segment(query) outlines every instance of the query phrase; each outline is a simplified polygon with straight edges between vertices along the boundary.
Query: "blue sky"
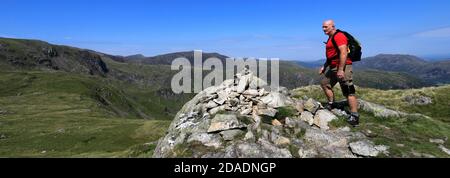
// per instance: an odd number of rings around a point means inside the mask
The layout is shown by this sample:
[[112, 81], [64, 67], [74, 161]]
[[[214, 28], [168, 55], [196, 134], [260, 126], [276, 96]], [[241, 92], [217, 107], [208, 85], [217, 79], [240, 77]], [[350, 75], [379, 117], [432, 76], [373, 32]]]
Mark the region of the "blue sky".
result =
[[39, 39], [53, 43], [91, 49], [117, 55], [143, 54], [149, 56], [172, 52], [198, 49], [208, 52], [217, 52], [233, 57], [279, 58], [293, 60], [316, 60], [324, 57], [324, 42], [327, 38], [321, 30], [322, 21], [326, 19], [334, 19], [338, 28], [348, 31], [358, 38], [363, 44], [365, 57], [382, 53], [411, 54], [423, 57], [450, 57], [450, 0], [404, 0], [328, 1], [306, 0], [302, 1], [228, 0], [217, 1], [195, 0], [85, 0], [2, 0], [0, 14], [0, 37]]

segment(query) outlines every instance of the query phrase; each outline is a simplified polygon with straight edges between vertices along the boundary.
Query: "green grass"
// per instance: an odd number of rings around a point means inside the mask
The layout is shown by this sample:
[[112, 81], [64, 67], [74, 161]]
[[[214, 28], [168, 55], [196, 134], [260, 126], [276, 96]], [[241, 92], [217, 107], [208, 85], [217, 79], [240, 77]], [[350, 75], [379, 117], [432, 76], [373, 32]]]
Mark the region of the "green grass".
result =
[[0, 110], [7, 112], [0, 115], [0, 134], [7, 137], [0, 140], [0, 157], [144, 157], [150, 157], [156, 145], [155, 141], [164, 135], [171, 121], [164, 118], [155, 120], [145, 120], [138, 117], [136, 108], [146, 108], [134, 101], [121, 89], [112, 83], [103, 81], [99, 78], [63, 73], [27, 72], [0, 72]]
[[[438, 157], [450, 157], [445, 153], [439, 149], [437, 144], [429, 142], [429, 139], [440, 139], [445, 140], [450, 137], [449, 108], [450, 100], [450, 85], [446, 86], [423, 88], [422, 89], [400, 90], [378, 90], [366, 88], [357, 88], [357, 93], [359, 97], [367, 101], [383, 105], [392, 109], [410, 113], [420, 113], [428, 116], [431, 118], [415, 117], [387, 118], [377, 118], [371, 113], [360, 111], [361, 117], [360, 126], [353, 128], [352, 126], [352, 131], [358, 131], [365, 132], [369, 130], [373, 132], [376, 137], [369, 138], [377, 144], [381, 144], [389, 146], [390, 157], [416, 157], [413, 152], [431, 155]], [[294, 90], [294, 97], [300, 97], [307, 96], [318, 99], [320, 101], [325, 102], [326, 100], [319, 86], [309, 86]], [[433, 104], [422, 106], [410, 105], [402, 99], [410, 95], [418, 95], [427, 96], [432, 98]], [[331, 122], [331, 128], [334, 129], [340, 127], [349, 126], [343, 117], [339, 117], [339, 119]], [[334, 89], [338, 100], [344, 99], [341, 95], [338, 87]], [[445, 148], [450, 148], [450, 144], [448, 140], [444, 143]]]

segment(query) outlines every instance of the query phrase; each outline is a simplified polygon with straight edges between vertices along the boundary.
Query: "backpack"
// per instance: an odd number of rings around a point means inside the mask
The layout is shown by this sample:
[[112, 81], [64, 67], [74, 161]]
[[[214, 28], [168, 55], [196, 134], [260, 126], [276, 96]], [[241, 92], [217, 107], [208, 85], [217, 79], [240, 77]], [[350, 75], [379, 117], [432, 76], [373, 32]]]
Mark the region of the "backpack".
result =
[[334, 46], [338, 53], [338, 57], [340, 55], [340, 51], [334, 38], [334, 36], [338, 33], [343, 33], [346, 37], [348, 40], [348, 48], [349, 52], [348, 53], [348, 57], [354, 62], [360, 61], [362, 56], [362, 49], [361, 45], [357, 39], [355, 38], [350, 34], [344, 31], [338, 30], [337, 31], [333, 36], [332, 38], [332, 42]]

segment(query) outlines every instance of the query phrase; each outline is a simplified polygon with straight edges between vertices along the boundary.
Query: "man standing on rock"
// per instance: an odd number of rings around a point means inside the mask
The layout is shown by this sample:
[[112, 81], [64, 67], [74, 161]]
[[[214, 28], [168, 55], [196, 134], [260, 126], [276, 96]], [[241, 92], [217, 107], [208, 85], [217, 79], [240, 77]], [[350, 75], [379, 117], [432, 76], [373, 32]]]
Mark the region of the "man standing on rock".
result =
[[[332, 88], [333, 88], [338, 81], [340, 85], [342, 90], [343, 95], [346, 97], [350, 107], [350, 114], [346, 121], [353, 126], [359, 125], [359, 119], [357, 98], [355, 94], [355, 88], [353, 84], [352, 77], [352, 60], [348, 56], [348, 40], [346, 36], [335, 28], [334, 20], [328, 20], [324, 22], [322, 27], [325, 34], [330, 37], [326, 43], [326, 55], [327, 59], [323, 67], [319, 71], [320, 75], [325, 74], [325, 75], [321, 81], [321, 86], [328, 100], [328, 105], [327, 103], [326, 108], [330, 110], [336, 107], [334, 95]], [[333, 37], [337, 45], [338, 49], [335, 48], [333, 42]], [[329, 67], [328, 71], [325, 70]]]

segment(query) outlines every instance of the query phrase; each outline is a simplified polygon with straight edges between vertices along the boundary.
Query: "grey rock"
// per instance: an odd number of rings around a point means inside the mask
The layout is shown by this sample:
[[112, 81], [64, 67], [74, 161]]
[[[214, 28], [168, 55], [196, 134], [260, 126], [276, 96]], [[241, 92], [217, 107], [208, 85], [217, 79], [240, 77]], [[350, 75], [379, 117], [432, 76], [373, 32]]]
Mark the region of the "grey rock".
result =
[[413, 96], [410, 95], [406, 96], [402, 99], [405, 101], [409, 104], [412, 105], [425, 105], [432, 104], [432, 99], [430, 97], [422, 96]]
[[303, 111], [300, 116], [300, 119], [304, 121], [310, 125], [313, 125], [314, 123], [314, 117], [312, 113], [308, 111]]
[[251, 113], [253, 111], [252, 108], [245, 108], [247, 109], [243, 109], [240, 113], [242, 115], [247, 115]]
[[305, 141], [309, 142], [310, 143], [316, 147], [323, 147], [331, 145], [333, 146], [340, 147], [346, 147], [347, 145], [347, 139], [344, 137], [339, 137], [338, 135], [334, 134], [333, 133], [318, 129], [308, 129], [305, 134], [304, 137]]
[[295, 128], [297, 126], [297, 122], [294, 122], [296, 121], [290, 118], [291, 117], [286, 117], [285, 120], [285, 126], [289, 128]]
[[238, 93], [242, 93], [248, 88], [250, 75], [247, 75], [243, 76], [239, 78], [239, 82], [237, 86], [236, 91]]
[[269, 92], [268, 92], [263, 88], [259, 90], [259, 96], [265, 96], [269, 94]]
[[445, 141], [441, 139], [429, 139], [429, 141], [430, 143], [443, 144], [445, 143]]
[[260, 95], [258, 94], [260, 94], [258, 90], [254, 89], [250, 89], [245, 91], [242, 93], [244, 96], [255, 97]]
[[313, 158], [318, 157], [319, 153], [314, 149], [299, 149], [298, 154], [300, 158]]
[[376, 149], [374, 144], [371, 142], [367, 140], [362, 140], [364, 141], [359, 141], [350, 143], [349, 145], [353, 153], [361, 156], [370, 157], [377, 157], [380, 152], [380, 151]]
[[345, 132], [349, 132], [352, 130], [347, 126], [343, 127], [338, 129]]
[[274, 144], [278, 146], [286, 146], [290, 144], [291, 144], [291, 143], [290, 139], [282, 136], [279, 137], [274, 140], [273, 141]]
[[341, 116], [347, 117], [348, 115], [345, 111], [338, 109], [335, 108], [330, 111], [335, 115], [338, 116], [342, 117]]
[[229, 79], [224, 81], [223, 81], [221, 85], [222, 86], [226, 88], [231, 88], [234, 84], [234, 80], [233, 79]]
[[439, 145], [439, 148], [448, 155], [450, 155], [450, 150], [442, 145]]
[[245, 135], [244, 138], [245, 141], [255, 141], [255, 137], [252, 131], [249, 130]]
[[199, 142], [208, 147], [213, 147], [216, 149], [220, 148], [222, 145], [222, 143], [219, 136], [217, 134], [199, 133], [194, 133], [188, 138], [187, 143], [191, 143], [195, 141]]
[[265, 140], [261, 139], [260, 139], [255, 143], [243, 143], [237, 144], [235, 148], [237, 157], [242, 158], [292, 158], [292, 156], [290, 152], [286, 149], [281, 149], [273, 145], [269, 142]]
[[298, 112], [300, 113], [304, 111], [304, 107], [303, 102], [299, 101], [296, 101], [295, 103], [295, 107]]
[[221, 111], [225, 111], [226, 110], [226, 106], [222, 105], [224, 106], [215, 107], [217, 108], [212, 108], [209, 112], [209, 114], [214, 115], [219, 112]]
[[229, 141], [233, 140], [236, 136], [241, 135], [243, 135], [245, 132], [241, 130], [235, 129], [233, 130], [228, 130], [220, 132], [220, 134], [225, 141]]
[[249, 82], [249, 88], [252, 89], [259, 89], [265, 86], [267, 86], [267, 82], [255, 76], [251, 76]]
[[377, 117], [384, 118], [403, 117], [422, 118], [430, 118], [430, 117], [417, 113], [410, 114], [399, 111], [392, 110], [380, 105], [372, 103], [360, 99], [358, 100], [359, 104], [359, 108], [365, 111], [372, 113]]
[[238, 108], [236, 107], [240, 102], [241, 101], [237, 98], [234, 98], [229, 100], [229, 103], [231, 106], [232, 107]]
[[400, 112], [385, 108], [386, 107], [376, 104], [372, 103], [362, 100], [358, 100], [360, 109], [364, 110], [365, 111], [373, 113], [376, 117], [384, 118], [397, 117], [408, 115], [406, 113]]
[[290, 95], [289, 90], [285, 87], [281, 87], [281, 86], [276, 89], [277, 92], [282, 94], [285, 95]]
[[238, 121], [236, 115], [232, 114], [218, 114], [211, 120], [211, 124], [207, 132], [209, 133], [221, 131], [234, 129], [238, 129], [245, 128], [246, 126]]
[[314, 114], [315, 114], [317, 110], [321, 107], [320, 103], [315, 100], [311, 98], [307, 100], [303, 105], [304, 105], [304, 109]]
[[205, 108], [207, 108], [208, 109], [217, 107], [219, 105], [217, 103], [213, 101], [209, 101], [205, 106]]
[[241, 94], [235, 92], [231, 92], [228, 96], [230, 98], [235, 98], [239, 99], [239, 97]]
[[223, 105], [227, 99], [225, 98], [219, 98], [212, 100], [219, 105]]
[[413, 156], [417, 157], [426, 158], [436, 158], [434, 157], [436, 156], [425, 153], [419, 153], [415, 151], [413, 151], [411, 152]]
[[206, 95], [211, 96], [213, 95], [218, 91], [224, 88], [225, 87], [216, 86], [213, 86], [209, 87], [203, 90], [202, 93], [203, 91]]
[[63, 128], [58, 129], [56, 132], [59, 133], [65, 133], [65, 129]]
[[[309, 152], [309, 156], [301, 156], [304, 157], [319, 157], [342, 158], [351, 158], [355, 157], [348, 148], [348, 141], [346, 137], [337, 133], [326, 131], [319, 129], [308, 129], [305, 134], [304, 138], [306, 146], [303, 150], [303, 154], [306, 154], [305, 152]], [[302, 154], [300, 151], [299, 154]]]
[[338, 119], [336, 116], [329, 111], [327, 110], [319, 110], [314, 117], [314, 124], [320, 128], [324, 130], [328, 130], [329, 128], [328, 123], [334, 120]]
[[286, 106], [291, 105], [293, 104], [293, 100], [286, 96], [280, 93], [276, 92], [270, 92], [268, 95], [261, 98], [261, 101], [268, 106], [273, 108], [277, 108]]
[[375, 149], [382, 153], [386, 155], [389, 155], [389, 150], [388, 152], [389, 147], [384, 145], [379, 145], [375, 146]]
[[258, 115], [262, 116], [263, 115], [271, 117], [275, 117], [275, 116], [278, 111], [276, 109], [270, 108], [266, 108], [268, 109], [257, 109], [257, 111], [256, 111]]

